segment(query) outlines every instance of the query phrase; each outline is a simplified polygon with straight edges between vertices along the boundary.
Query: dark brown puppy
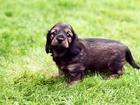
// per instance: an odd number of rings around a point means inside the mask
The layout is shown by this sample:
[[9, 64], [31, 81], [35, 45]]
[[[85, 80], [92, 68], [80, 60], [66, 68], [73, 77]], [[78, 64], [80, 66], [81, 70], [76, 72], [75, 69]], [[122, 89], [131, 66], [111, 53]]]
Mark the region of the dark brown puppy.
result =
[[70, 79], [69, 84], [75, 84], [81, 81], [84, 71], [88, 70], [105, 69], [109, 69], [112, 73], [113, 74], [109, 77], [111, 78], [115, 78], [120, 76], [123, 72], [126, 61], [132, 66], [135, 68], [140, 69], [140, 66], [137, 65], [134, 60], [128, 47], [121, 43], [117, 41], [104, 39], [95, 38], [83, 39], [79, 39], [74, 31], [70, 25], [65, 23], [57, 23], [57, 24], [53, 26], [50, 30], [47, 35], [46, 50], [47, 53], [52, 53], [53, 59], [58, 67], [59, 71], [59, 74], [58, 74], [53, 77], [57, 77], [67, 73], [71, 74], [70, 75]]

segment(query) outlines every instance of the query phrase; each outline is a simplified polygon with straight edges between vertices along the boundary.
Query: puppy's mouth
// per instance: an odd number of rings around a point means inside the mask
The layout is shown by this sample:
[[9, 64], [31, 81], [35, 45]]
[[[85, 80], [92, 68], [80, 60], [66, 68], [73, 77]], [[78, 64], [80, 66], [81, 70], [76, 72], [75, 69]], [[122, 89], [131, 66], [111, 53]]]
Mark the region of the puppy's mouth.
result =
[[52, 45], [52, 48], [55, 49], [67, 49], [67, 48], [61, 45]]
[[51, 43], [51, 47], [55, 49], [66, 49], [70, 46], [69, 45], [67, 41], [64, 41], [60, 43], [56, 41], [55, 41]]
[[67, 39], [68, 38], [61, 37], [63, 36], [60, 36], [56, 37], [58, 36], [54, 37], [54, 38], [51, 43], [51, 47], [55, 49], [67, 49], [69, 47], [69, 43]]
[[61, 45], [56, 45], [54, 46], [53, 44], [52, 48], [54, 53], [57, 54], [62, 54], [66, 52], [68, 48], [65, 47]]

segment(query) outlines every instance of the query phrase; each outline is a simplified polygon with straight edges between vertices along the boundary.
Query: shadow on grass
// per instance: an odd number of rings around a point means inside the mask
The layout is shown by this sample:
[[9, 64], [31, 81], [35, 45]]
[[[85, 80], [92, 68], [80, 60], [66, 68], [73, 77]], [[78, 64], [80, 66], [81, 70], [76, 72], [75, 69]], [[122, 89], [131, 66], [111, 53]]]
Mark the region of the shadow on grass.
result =
[[[44, 78], [41, 82], [41, 83], [45, 85], [49, 85], [60, 84], [64, 84], [68, 82], [69, 82], [70, 75], [64, 75], [58, 78], [55, 78], [51, 77], [45, 80]], [[107, 80], [107, 79], [111, 74], [111, 73], [105, 70], [106, 71], [97, 71], [99, 70], [95, 71], [87, 70], [89, 71], [86, 71], [83, 75], [83, 81], [85, 78], [92, 77], [94, 78], [96, 76], [100, 77], [105, 80]]]
[[112, 73], [107, 70], [93, 70], [95, 71], [91, 70], [89, 70], [84, 73], [84, 78], [88, 77], [86, 76], [90, 77], [88, 76], [92, 77], [97, 76], [101, 77], [101, 78], [106, 80], [111, 74]]
[[[56, 78], [51, 77], [47, 77], [45, 74], [41, 73], [42, 74], [38, 73], [25, 72], [23, 73], [22, 73], [20, 77], [16, 77], [14, 80], [14, 84], [12, 85], [16, 85], [16, 86], [20, 92], [21, 91], [24, 89], [28, 89], [26, 90], [30, 89], [35, 90], [33, 89], [40, 88], [38, 89], [43, 88], [47, 89], [45, 90], [49, 90], [53, 91], [54, 87], [56, 88], [57, 86], [59, 91], [60, 88], [62, 88], [66, 86], [65, 84], [69, 81], [69, 76], [64, 76], [64, 75], [60, 77], [55, 79]], [[83, 76], [83, 80], [87, 78], [91, 78], [92, 76], [92, 78], [97, 77], [104, 79], [110, 75], [110, 73], [108, 72], [92, 71], [86, 71]]]

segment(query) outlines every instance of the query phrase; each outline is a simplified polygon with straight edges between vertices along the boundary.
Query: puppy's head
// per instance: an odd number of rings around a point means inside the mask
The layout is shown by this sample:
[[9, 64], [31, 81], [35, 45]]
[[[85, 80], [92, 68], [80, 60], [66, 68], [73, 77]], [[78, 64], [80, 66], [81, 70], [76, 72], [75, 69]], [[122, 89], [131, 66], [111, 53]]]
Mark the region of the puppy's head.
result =
[[[69, 50], [70, 51], [73, 53], [75, 52], [76, 48], [73, 48], [77, 46], [76, 41], [77, 40], [78, 40], [77, 36], [74, 31], [72, 27], [69, 24], [65, 23], [58, 23], [54, 25], [48, 32], [47, 37], [46, 48], [46, 52], [49, 53], [55, 52], [56, 53], [63, 53]], [[76, 45], [73, 44], [75, 43]]]

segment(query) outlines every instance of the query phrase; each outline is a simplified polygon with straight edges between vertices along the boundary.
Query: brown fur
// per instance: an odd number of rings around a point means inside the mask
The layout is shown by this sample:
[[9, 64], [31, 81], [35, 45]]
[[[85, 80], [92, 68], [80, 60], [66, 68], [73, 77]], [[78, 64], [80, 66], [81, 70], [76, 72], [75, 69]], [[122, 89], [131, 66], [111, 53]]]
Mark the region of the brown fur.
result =
[[53, 58], [53, 59], [58, 67], [59, 71], [59, 74], [58, 74], [53, 77], [58, 77], [64, 74], [70, 74], [70, 79], [69, 84], [75, 84], [81, 82], [84, 71], [89, 70], [95, 70], [99, 69], [101, 70], [105, 69], [109, 69], [112, 73], [110, 77], [109, 76], [110, 79], [118, 77], [123, 74], [125, 62], [126, 63], [127, 62], [132, 66], [135, 68], [140, 69], [140, 66], [137, 65], [134, 60], [128, 47], [118, 41], [112, 40], [95, 38], [83, 39], [78, 38], [76, 34], [70, 25], [65, 23], [57, 23], [57, 24], [53, 26], [50, 30], [47, 35], [46, 50], [47, 53], [51, 53]]

